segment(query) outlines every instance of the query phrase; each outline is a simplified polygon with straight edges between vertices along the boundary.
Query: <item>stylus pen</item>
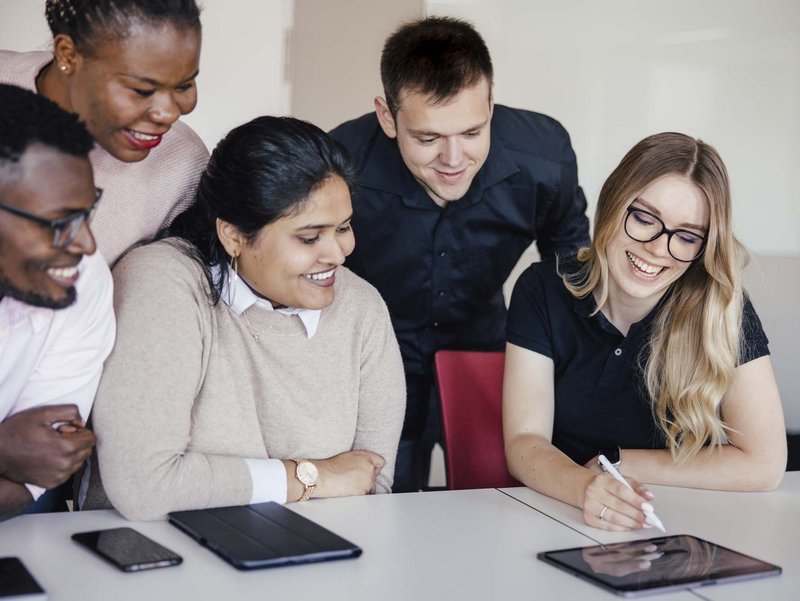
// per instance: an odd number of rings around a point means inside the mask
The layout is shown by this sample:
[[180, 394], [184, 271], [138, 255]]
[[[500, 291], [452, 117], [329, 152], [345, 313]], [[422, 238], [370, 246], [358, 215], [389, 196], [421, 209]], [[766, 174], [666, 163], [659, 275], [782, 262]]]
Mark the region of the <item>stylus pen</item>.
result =
[[[632, 491], [634, 489], [629, 483], [619, 472], [609, 460], [601, 453], [598, 458], [600, 462], [607, 472], [616, 480], [620, 482]], [[649, 523], [665, 533], [666, 531], [661, 521], [651, 509], [650, 511], [644, 510], [643, 511]]]

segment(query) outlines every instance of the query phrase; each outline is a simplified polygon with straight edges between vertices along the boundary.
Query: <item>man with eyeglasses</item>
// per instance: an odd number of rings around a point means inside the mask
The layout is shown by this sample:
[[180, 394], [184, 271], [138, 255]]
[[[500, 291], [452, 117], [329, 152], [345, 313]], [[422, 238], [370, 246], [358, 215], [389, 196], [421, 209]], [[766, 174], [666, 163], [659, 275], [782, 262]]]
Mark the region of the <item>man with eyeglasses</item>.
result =
[[24, 511], [47, 511], [66, 507], [56, 487], [68, 480], [90, 454], [96, 438], [85, 426], [105, 360], [113, 345], [115, 332], [111, 275], [97, 248], [88, 224], [101, 192], [94, 185], [88, 154], [94, 142], [81, 122], [42, 96], [14, 86], [0, 85], [0, 282], [0, 520]]

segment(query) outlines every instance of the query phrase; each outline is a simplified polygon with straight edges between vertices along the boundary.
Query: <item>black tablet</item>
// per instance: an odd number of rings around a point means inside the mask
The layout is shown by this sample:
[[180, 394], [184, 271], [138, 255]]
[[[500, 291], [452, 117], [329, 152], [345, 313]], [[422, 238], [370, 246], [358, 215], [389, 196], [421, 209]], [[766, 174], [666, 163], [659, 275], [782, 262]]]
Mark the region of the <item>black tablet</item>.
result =
[[781, 573], [780, 567], [754, 558], [690, 535], [676, 535], [612, 544], [543, 552], [538, 554], [538, 558], [557, 567], [621, 596], [634, 597], [666, 591], [691, 588], [714, 584], [773, 576]]
[[284, 566], [357, 557], [362, 553], [361, 548], [285, 507], [273, 502], [259, 504], [175, 512], [168, 514], [170, 522], [237, 568], [244, 570]]

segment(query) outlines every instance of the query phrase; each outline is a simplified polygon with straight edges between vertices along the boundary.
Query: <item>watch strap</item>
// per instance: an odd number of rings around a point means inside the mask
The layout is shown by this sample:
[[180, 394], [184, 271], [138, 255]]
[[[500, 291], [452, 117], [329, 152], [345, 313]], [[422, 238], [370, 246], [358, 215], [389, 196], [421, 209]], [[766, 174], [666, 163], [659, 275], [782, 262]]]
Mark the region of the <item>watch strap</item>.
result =
[[[615, 468], [619, 471], [621, 466], [621, 448], [618, 446], [599, 450], [597, 455], [604, 455], [612, 465]], [[598, 464], [604, 473], [607, 471], [604, 465], [598, 460]]]

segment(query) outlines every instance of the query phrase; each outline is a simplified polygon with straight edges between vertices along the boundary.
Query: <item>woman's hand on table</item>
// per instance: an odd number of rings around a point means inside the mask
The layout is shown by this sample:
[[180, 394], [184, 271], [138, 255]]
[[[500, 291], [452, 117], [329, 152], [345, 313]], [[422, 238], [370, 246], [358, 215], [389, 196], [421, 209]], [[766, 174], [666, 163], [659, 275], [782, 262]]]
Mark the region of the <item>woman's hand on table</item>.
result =
[[364, 450], [356, 450], [342, 453], [327, 459], [314, 461], [319, 471], [319, 483], [313, 497], [338, 497], [371, 494], [375, 493], [377, 477], [385, 463], [385, 459], [376, 453]]
[[629, 489], [620, 482], [616, 481], [611, 475], [603, 472], [595, 475], [589, 482], [584, 492], [583, 511], [584, 521], [589, 525], [611, 531], [626, 531], [650, 526], [646, 522], [644, 511], [654, 509], [650, 503], [654, 496], [645, 486], [630, 478], [626, 478], [634, 490]]

